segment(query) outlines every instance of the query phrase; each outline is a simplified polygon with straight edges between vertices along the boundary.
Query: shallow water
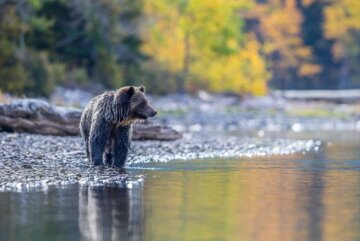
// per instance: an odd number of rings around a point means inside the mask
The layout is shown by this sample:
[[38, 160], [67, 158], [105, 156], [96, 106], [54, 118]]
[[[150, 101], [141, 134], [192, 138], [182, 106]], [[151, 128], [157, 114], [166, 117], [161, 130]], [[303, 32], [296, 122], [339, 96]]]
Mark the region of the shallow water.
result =
[[[37, 190], [25, 192], [0, 192], [0, 240], [62, 240], [227, 240], [264, 240], [268, 241], [289, 240], [329, 240], [340, 241], [360, 240], [360, 136], [358, 132], [312, 133], [287, 134], [287, 138], [315, 138], [323, 140], [324, 144], [318, 152], [285, 156], [275, 156], [258, 158], [210, 159], [151, 164], [145, 164], [126, 171], [131, 175], [146, 174], [145, 182], [135, 182], [125, 187], [80, 187], [76, 185], [46, 190]], [[283, 137], [284, 133], [273, 133], [267, 137]]]

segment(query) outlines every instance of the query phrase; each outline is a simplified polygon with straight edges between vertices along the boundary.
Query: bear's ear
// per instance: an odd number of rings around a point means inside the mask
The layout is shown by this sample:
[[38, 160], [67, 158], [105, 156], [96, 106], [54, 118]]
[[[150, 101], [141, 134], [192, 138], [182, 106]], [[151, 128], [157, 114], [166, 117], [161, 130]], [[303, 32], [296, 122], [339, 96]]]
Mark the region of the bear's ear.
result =
[[141, 92], [145, 93], [145, 87], [144, 86], [140, 86], [139, 89]]
[[133, 86], [129, 87], [129, 89], [127, 90], [127, 94], [131, 97], [133, 96], [135, 92], [135, 88]]

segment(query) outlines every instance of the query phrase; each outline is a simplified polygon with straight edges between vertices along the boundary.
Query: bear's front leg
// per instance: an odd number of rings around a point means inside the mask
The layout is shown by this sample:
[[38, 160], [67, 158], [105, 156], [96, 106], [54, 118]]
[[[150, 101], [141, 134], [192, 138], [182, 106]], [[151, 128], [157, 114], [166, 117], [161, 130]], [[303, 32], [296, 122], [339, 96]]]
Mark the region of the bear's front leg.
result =
[[127, 157], [129, 147], [130, 149], [131, 139], [131, 126], [120, 126], [119, 128], [118, 126], [114, 132], [114, 137], [113, 137], [115, 141], [114, 150], [114, 160], [113, 165], [116, 167], [123, 167]]
[[112, 161], [114, 145], [114, 141], [112, 137], [111, 136], [108, 140], [107, 144], [105, 148], [104, 155], [104, 160], [105, 164], [109, 167], [111, 167], [113, 162]]
[[95, 120], [97, 121], [92, 124], [91, 128], [89, 142], [90, 155], [92, 164], [96, 166], [97, 165], [103, 165], [103, 155], [107, 141], [109, 137], [111, 128], [110, 127], [108, 123], [104, 120]]
[[89, 161], [90, 159], [90, 151], [89, 142], [89, 138], [85, 138], [85, 145], [86, 151], [86, 155], [88, 159]]

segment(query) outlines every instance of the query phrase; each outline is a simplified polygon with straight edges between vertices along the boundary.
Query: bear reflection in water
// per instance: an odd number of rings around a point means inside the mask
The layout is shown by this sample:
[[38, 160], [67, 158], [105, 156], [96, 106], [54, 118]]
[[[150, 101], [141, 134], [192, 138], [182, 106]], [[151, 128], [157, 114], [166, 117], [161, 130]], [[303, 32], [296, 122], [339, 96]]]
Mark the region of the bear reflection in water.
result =
[[142, 196], [142, 192], [141, 187], [131, 189], [115, 187], [85, 187], [79, 191], [79, 225], [80, 231], [85, 239], [94, 241], [121, 240], [140, 240], [143, 234], [144, 218]]

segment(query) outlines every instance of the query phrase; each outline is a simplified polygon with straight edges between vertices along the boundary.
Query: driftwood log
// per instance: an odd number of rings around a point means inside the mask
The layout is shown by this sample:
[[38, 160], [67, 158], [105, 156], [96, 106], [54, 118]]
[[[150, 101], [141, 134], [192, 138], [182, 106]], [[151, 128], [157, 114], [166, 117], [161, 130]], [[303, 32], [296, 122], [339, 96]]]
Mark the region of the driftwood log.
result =
[[[50, 105], [49, 103], [43, 100], [35, 99], [21, 99], [13, 101], [9, 104], [0, 104], [0, 131], [7, 131], [24, 132], [48, 135], [65, 136], [74, 136], [79, 135], [79, 124], [82, 112], [80, 109], [68, 107], [59, 107]], [[160, 125], [155, 125], [135, 124], [133, 130], [133, 140], [175, 140], [181, 138], [181, 134], [169, 127]]]
[[343, 90], [293, 90], [275, 91], [273, 92], [274, 96], [281, 97], [291, 100], [310, 101], [326, 101], [331, 102], [342, 103], [355, 102], [360, 101], [360, 89], [347, 89]]

